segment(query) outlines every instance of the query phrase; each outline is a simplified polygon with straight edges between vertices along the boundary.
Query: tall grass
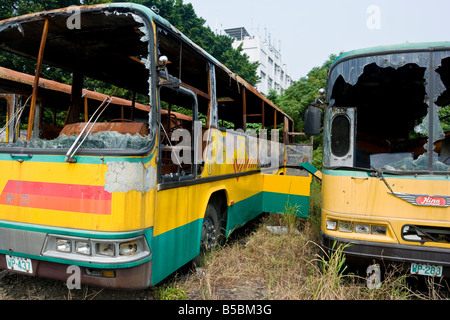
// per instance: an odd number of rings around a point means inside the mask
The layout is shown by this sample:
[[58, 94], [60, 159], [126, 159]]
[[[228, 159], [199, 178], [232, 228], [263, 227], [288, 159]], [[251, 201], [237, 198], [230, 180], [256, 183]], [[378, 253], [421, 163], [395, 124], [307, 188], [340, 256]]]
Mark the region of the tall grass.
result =
[[[394, 272], [386, 275], [378, 289], [369, 290], [366, 286], [366, 279], [347, 272], [344, 246], [336, 246], [332, 252], [323, 252], [318, 243], [320, 224], [320, 183], [313, 183], [311, 192], [310, 215], [308, 219], [299, 218], [294, 214], [298, 208], [286, 205], [286, 215], [273, 214], [263, 217], [250, 232], [240, 232], [227, 242], [223, 249], [208, 254], [205, 258], [202, 266], [196, 269], [187, 277], [180, 279], [174, 287], [185, 289], [188, 299], [252, 299], [303, 300], [353, 300], [357, 299], [394, 300], [417, 299], [443, 299], [438, 283], [429, 293], [419, 293], [409, 288], [405, 276], [397, 276]], [[266, 228], [270, 225], [286, 225], [290, 231], [283, 234], [274, 234]], [[177, 291], [176, 297], [185, 297]]]

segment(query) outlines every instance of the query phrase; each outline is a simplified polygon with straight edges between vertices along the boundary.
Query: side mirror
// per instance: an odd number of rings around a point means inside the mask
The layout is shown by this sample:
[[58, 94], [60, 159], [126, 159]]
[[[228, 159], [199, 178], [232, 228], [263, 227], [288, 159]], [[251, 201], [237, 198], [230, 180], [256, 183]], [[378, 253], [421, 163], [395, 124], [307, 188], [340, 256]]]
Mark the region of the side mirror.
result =
[[313, 105], [310, 105], [306, 111], [304, 119], [304, 131], [306, 135], [312, 136], [319, 135], [321, 131], [321, 109], [318, 108]]

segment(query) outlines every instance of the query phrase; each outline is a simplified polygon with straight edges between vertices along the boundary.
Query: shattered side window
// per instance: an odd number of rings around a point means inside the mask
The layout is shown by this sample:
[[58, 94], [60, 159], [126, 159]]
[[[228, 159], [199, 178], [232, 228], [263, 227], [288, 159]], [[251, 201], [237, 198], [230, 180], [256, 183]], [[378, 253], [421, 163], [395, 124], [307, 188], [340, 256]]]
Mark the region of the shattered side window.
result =
[[450, 52], [435, 53], [436, 58], [440, 61], [440, 65], [435, 70], [438, 75], [437, 84], [437, 98], [435, 104], [437, 108], [436, 114], [437, 122], [435, 126], [436, 135], [435, 142], [436, 147], [435, 149], [438, 154], [438, 159], [437, 164], [441, 166], [441, 171], [450, 171], [450, 93]]

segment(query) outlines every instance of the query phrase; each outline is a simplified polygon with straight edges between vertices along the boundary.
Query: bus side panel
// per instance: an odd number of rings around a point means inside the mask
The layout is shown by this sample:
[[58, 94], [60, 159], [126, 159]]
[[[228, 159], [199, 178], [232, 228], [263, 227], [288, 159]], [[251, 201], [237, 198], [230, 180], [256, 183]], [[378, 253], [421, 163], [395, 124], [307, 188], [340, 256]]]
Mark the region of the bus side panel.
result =
[[[96, 158], [81, 159], [79, 164], [59, 162], [62, 157], [56, 156], [33, 156], [33, 159], [21, 162], [15, 161], [0, 161], [0, 172], [4, 173], [0, 177], [0, 220], [28, 223], [51, 226], [100, 231], [126, 231], [147, 228], [153, 226], [153, 212], [151, 203], [154, 198], [154, 189], [149, 192], [143, 192], [132, 190], [125, 192], [110, 192], [105, 189], [105, 176], [109, 169]], [[10, 155], [1, 155], [1, 159]]]
[[198, 219], [189, 223], [185, 224], [154, 237], [152, 243], [153, 254], [152, 277], [152, 285], [156, 284], [168, 276], [177, 269], [181, 267], [199, 254], [200, 250], [200, 239], [202, 227], [202, 219]]
[[200, 242], [203, 219], [210, 197], [216, 190], [226, 190], [228, 203], [227, 218], [227, 236], [235, 229], [242, 226], [263, 212], [281, 213], [286, 211], [286, 206], [290, 205], [297, 209], [296, 214], [301, 217], [308, 217], [311, 176], [305, 177], [277, 175], [268, 175], [256, 173], [251, 175], [242, 176], [214, 182], [181, 187], [159, 191], [157, 195], [157, 206], [154, 224], [154, 237], [152, 241], [153, 266], [152, 273], [152, 285], [157, 283], [194, 258], [200, 253]]
[[155, 215], [154, 237], [152, 243], [153, 260], [152, 283], [155, 284], [197, 256], [200, 252], [201, 229], [207, 205], [213, 193], [220, 190], [226, 190], [228, 204], [235, 203], [228, 207], [227, 217], [228, 225], [232, 230], [235, 226], [244, 224], [261, 213], [261, 205], [262, 195], [261, 190], [263, 177], [259, 174], [252, 175], [206, 183], [158, 191], [157, 198], [157, 207]]
[[277, 175], [264, 175], [264, 189], [262, 209], [263, 212], [278, 213], [292, 213], [292, 209], [298, 217], [307, 218], [309, 215], [310, 191], [310, 187], [312, 180], [312, 176], [305, 177], [299, 176]]
[[260, 192], [256, 194], [245, 199], [235, 203], [228, 207], [227, 230], [227, 236], [231, 233], [236, 229], [244, 225], [249, 221], [253, 219], [263, 212], [262, 208], [263, 198], [263, 194], [264, 193]]
[[157, 203], [155, 217], [154, 237], [152, 241], [153, 259], [152, 284], [156, 284], [163, 279], [195, 257], [199, 253], [201, 228], [203, 214], [198, 213], [198, 203], [206, 201], [198, 199], [196, 202], [196, 186], [179, 187], [157, 192]]

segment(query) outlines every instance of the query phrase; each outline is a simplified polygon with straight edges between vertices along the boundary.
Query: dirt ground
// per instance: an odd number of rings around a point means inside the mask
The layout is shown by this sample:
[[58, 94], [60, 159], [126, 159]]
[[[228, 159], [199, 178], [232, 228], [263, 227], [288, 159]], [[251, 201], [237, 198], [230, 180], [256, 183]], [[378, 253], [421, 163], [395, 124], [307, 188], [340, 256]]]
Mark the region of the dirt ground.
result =
[[146, 290], [134, 291], [118, 291], [92, 287], [82, 286], [81, 289], [68, 289], [65, 282], [48, 279], [31, 277], [26, 275], [16, 274], [3, 269], [0, 273], [0, 300], [98, 300], [96, 299], [105, 300], [123, 299], [132, 300], [154, 300], [154, 289], [152, 288]]
[[[83, 286], [79, 289], [68, 290], [65, 282], [48, 279], [31, 277], [26, 275], [17, 274], [3, 269], [0, 273], [0, 300], [156, 300], [156, 288], [149, 288], [144, 290], [130, 291], [119, 291], [93, 287]], [[222, 300], [258, 300], [263, 299], [266, 295], [266, 289], [264, 285], [243, 280], [238, 286], [227, 288], [222, 288], [216, 293], [216, 297]], [[188, 292], [188, 300], [203, 300], [200, 292]], [[186, 273], [184, 277], [192, 277], [192, 273]]]
[[[152, 287], [144, 290], [126, 291], [121, 291], [87, 286], [83, 286], [79, 289], [75, 289], [69, 290], [65, 282], [49, 279], [33, 277], [23, 274], [14, 273], [7, 270], [0, 270], [0, 301], [3, 300], [157, 300], [157, 287]], [[242, 279], [238, 285], [220, 288], [215, 296], [216, 299], [225, 300], [258, 300], [263, 299], [266, 295], [266, 286], [263, 284], [252, 282]], [[192, 281], [202, 281], [195, 269], [184, 268], [182, 271], [177, 273], [176, 277], [193, 277]], [[203, 298], [200, 292], [194, 291], [188, 291], [188, 300], [202, 300]], [[164, 286], [164, 284], [174, 281], [175, 275], [172, 275], [158, 285]], [[241, 234], [246, 234], [245, 230]]]

